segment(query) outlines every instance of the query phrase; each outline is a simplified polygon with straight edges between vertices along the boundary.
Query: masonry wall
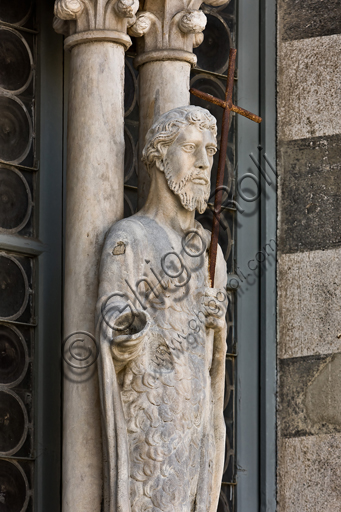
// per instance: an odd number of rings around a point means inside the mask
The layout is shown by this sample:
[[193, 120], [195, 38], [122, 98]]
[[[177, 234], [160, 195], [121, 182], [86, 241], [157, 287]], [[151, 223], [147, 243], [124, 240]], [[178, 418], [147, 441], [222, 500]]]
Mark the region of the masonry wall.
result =
[[339, 0], [278, 0], [278, 159], [279, 181], [278, 218], [278, 434], [278, 512], [340, 512], [341, 508], [341, 267], [341, 33], [341, 5]]

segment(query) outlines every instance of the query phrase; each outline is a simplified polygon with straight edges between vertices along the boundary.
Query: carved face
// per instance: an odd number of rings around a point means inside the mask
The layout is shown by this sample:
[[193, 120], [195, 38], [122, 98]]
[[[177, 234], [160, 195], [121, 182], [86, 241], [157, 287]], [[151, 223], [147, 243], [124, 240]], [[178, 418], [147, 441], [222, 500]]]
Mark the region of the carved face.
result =
[[166, 179], [169, 187], [175, 194], [179, 196], [181, 203], [185, 209], [192, 211], [196, 208], [201, 214], [205, 211], [210, 192], [210, 179], [213, 162], [213, 157], [217, 149], [216, 139], [211, 130], [205, 129], [202, 131], [194, 125], [186, 125], [180, 132], [176, 139], [168, 149], [164, 162], [164, 170]]

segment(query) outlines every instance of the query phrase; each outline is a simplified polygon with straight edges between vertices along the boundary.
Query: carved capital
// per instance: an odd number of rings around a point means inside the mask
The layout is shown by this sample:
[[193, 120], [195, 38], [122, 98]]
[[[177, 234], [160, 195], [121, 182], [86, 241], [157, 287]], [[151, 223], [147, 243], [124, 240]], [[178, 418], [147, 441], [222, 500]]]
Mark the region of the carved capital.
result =
[[[178, 59], [181, 54], [180, 60], [184, 60], [195, 64], [196, 58], [192, 52], [194, 47], [199, 46], [203, 40], [203, 36], [202, 32], [205, 28], [207, 20], [205, 14], [199, 10], [202, 0], [147, 0], [139, 3], [143, 4], [143, 10], [138, 12], [135, 22], [128, 31], [129, 34], [142, 40], [138, 43], [139, 55], [136, 60], [136, 65], [138, 66], [150, 60], [164, 60], [174, 53], [174, 58]], [[205, 0], [205, 4], [216, 6], [226, 3], [226, 0]]]
[[[130, 39], [127, 35], [127, 28], [136, 22], [136, 13], [139, 7], [139, 0], [56, 0], [54, 9], [55, 17], [52, 25], [57, 32], [68, 36], [65, 43], [67, 48], [83, 42], [88, 42], [92, 39], [97, 41], [101, 40], [106, 41], [111, 40], [115, 42], [120, 42], [126, 47], [130, 46]], [[72, 38], [71, 43], [67, 40]]]

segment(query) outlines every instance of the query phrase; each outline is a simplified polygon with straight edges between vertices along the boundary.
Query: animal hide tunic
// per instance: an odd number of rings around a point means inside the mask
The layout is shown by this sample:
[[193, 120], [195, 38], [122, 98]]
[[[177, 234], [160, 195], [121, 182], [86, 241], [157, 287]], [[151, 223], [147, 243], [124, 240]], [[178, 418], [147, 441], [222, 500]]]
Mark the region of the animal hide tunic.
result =
[[223, 405], [226, 327], [224, 319], [220, 329], [209, 329], [206, 322], [211, 310], [216, 311], [219, 306], [219, 293], [223, 305], [226, 285], [226, 265], [219, 247], [215, 279], [217, 300], [207, 307], [209, 234], [197, 222], [194, 231], [185, 237], [161, 226], [154, 220], [139, 214], [114, 224], [106, 239], [101, 262], [99, 296], [97, 311], [98, 337], [101, 347], [99, 363], [104, 459], [104, 512], [214, 512], [217, 507], [222, 473], [225, 435]]

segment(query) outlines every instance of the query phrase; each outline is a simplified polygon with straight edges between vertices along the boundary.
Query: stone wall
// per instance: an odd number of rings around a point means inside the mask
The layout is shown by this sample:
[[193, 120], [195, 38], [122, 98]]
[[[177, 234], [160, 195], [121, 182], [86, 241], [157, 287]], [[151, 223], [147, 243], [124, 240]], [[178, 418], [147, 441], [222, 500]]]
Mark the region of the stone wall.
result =
[[341, 117], [339, 113], [341, 101], [341, 8], [339, 0], [278, 0], [278, 166], [279, 172], [278, 235], [279, 242], [278, 271], [278, 512], [339, 512], [341, 508], [341, 276]]

